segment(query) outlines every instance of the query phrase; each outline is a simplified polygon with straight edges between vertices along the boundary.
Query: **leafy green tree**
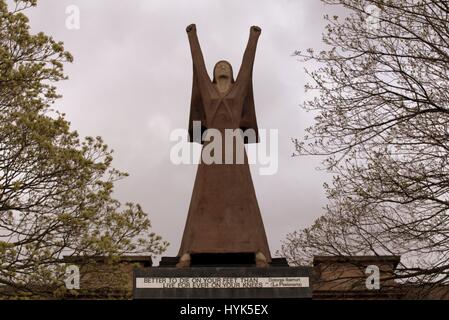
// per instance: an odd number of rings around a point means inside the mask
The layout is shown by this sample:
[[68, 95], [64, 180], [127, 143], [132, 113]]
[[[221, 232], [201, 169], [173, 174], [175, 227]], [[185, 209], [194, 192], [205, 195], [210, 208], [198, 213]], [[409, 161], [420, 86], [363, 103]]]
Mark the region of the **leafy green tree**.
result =
[[112, 153], [100, 137], [80, 139], [77, 133], [71, 130], [65, 116], [50, 107], [58, 97], [54, 83], [66, 79], [63, 70], [64, 63], [72, 62], [72, 55], [64, 49], [63, 44], [42, 33], [31, 34], [25, 10], [36, 5], [36, 0], [15, 0], [14, 8], [10, 10], [4, 0], [0, 0], [0, 288], [13, 288], [16, 293], [33, 293], [57, 289], [63, 285], [64, 267], [61, 263], [62, 256], [104, 256], [115, 257], [126, 254], [144, 253], [155, 255], [164, 251], [168, 244], [151, 231], [148, 216], [139, 205], [131, 203], [122, 204], [112, 197], [114, 182], [127, 175], [111, 167]]

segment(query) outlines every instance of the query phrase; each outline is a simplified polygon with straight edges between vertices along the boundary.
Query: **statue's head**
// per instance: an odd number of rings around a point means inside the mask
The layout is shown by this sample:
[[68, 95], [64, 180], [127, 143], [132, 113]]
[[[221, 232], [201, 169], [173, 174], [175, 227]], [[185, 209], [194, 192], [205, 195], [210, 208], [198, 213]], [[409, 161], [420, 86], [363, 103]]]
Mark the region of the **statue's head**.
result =
[[222, 60], [217, 62], [214, 68], [213, 77], [213, 83], [217, 83], [217, 79], [228, 79], [233, 83], [234, 83], [233, 70], [231, 65], [228, 61]]

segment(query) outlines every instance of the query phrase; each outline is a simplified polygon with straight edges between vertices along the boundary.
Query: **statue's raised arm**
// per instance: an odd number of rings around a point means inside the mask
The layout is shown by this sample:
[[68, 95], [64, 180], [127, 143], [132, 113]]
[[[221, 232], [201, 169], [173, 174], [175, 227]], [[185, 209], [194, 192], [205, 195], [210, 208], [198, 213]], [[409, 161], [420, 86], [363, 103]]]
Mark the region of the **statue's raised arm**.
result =
[[247, 82], [251, 79], [254, 61], [257, 45], [258, 39], [261, 33], [261, 28], [257, 26], [252, 26], [250, 29], [250, 33], [248, 43], [243, 57], [241, 66], [237, 77], [237, 81], [243, 82]]
[[210, 81], [205, 64], [203, 56], [200, 45], [198, 39], [196, 29], [196, 24], [190, 24], [186, 29], [188, 36], [192, 56], [194, 71], [198, 77], [200, 82], [202, 82], [206, 80]]

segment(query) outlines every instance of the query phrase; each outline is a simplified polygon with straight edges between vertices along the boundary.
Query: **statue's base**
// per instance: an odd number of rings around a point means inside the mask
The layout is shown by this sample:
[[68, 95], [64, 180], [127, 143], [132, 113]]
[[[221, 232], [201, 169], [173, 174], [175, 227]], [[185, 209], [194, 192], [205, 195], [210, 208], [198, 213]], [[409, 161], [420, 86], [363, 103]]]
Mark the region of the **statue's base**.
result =
[[177, 268], [173, 266], [176, 258], [164, 258], [159, 267], [134, 269], [134, 299], [308, 299], [312, 298], [312, 291], [310, 285], [311, 267], [289, 267], [284, 259], [274, 259], [269, 267], [241, 266], [234, 265], [194, 266], [186, 268]]

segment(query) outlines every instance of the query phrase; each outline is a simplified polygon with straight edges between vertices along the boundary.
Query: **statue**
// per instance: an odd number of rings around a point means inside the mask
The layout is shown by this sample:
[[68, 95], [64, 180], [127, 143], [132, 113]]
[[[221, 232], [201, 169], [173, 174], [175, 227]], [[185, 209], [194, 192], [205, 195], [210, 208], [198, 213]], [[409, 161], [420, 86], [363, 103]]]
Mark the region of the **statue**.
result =
[[[255, 264], [260, 267], [267, 266], [271, 261], [271, 256], [250, 172], [247, 156], [243, 147], [243, 163], [214, 163], [208, 164], [201, 161], [198, 168], [187, 219], [180, 249], [178, 267], [189, 267], [193, 254], [233, 254], [238, 253], [254, 254]], [[194, 140], [194, 121], [201, 124], [201, 132], [211, 129], [217, 130], [225, 137], [225, 129], [241, 129], [242, 133], [252, 130], [255, 134], [244, 138], [244, 143], [259, 143], [253, 93], [252, 74], [256, 48], [261, 29], [256, 26], [251, 27], [249, 39], [236, 80], [234, 80], [232, 67], [228, 61], [218, 61], [214, 68], [212, 81], [208, 75], [197, 36], [196, 27], [193, 23], [186, 28], [190, 45], [193, 63], [193, 81], [189, 123], [190, 142], [203, 143], [203, 153], [210, 141]], [[223, 138], [222, 150], [226, 150], [227, 141]], [[223, 151], [223, 159], [227, 156]], [[232, 151], [236, 151], [235, 144]]]

